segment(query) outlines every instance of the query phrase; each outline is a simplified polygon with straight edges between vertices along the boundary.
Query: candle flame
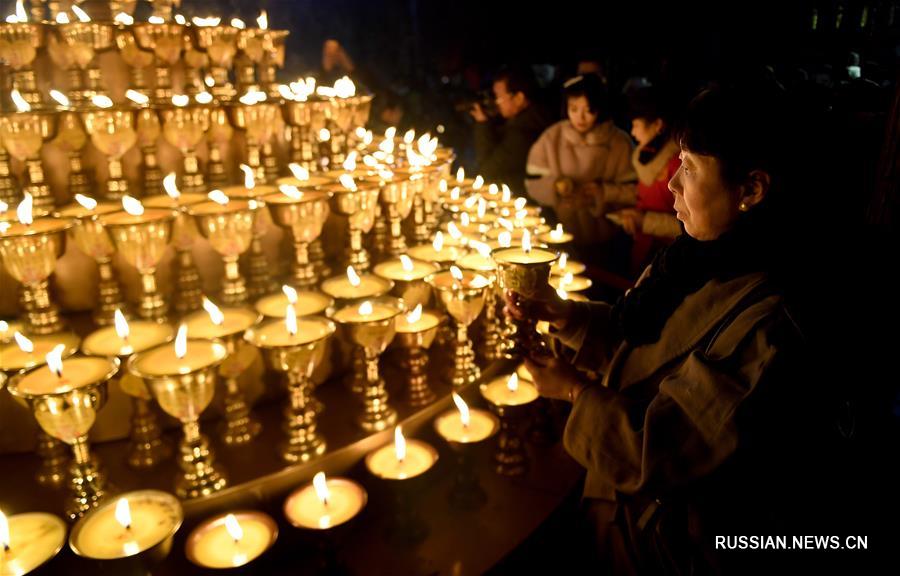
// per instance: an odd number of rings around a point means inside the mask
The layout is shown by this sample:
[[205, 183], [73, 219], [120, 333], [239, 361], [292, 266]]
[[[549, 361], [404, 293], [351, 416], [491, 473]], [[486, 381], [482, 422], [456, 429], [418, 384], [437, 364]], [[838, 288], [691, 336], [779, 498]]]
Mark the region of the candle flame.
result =
[[406, 145], [410, 145], [413, 141], [415, 137], [415, 130], [411, 129], [404, 134], [403, 139], [403, 140]]
[[330, 131], [326, 128], [322, 128], [321, 130], [320, 128], [318, 135], [319, 141], [324, 142], [330, 140], [331, 136]]
[[256, 20], [258, 25], [261, 30], [265, 30], [268, 29], [268, 19], [266, 10], [261, 10], [260, 14]]
[[475, 207], [480, 197], [479, 195], [471, 195], [464, 201], [464, 205], [467, 210], [470, 210]]
[[398, 425], [395, 429], [394, 434], [395, 454], [398, 462], [404, 462], [406, 455], [406, 441], [404, 437], [400, 426]]
[[437, 252], [441, 252], [443, 247], [443, 235], [441, 231], [438, 231], [436, 234], [432, 244], [433, 249]]
[[90, 22], [91, 20], [90, 16], [82, 9], [76, 4], [72, 4], [70, 7], [72, 11], [82, 23]]
[[397, 128], [393, 126], [386, 128], [384, 135], [384, 138], [388, 140], [392, 140], [395, 136], [396, 134]]
[[317, 496], [323, 505], [327, 505], [330, 497], [330, 493], [327, 484], [325, 473], [321, 471], [313, 477], [313, 485]]
[[511, 232], [514, 228], [513, 224], [508, 220], [504, 218], [498, 218], [497, 220], [497, 224], [507, 230]]
[[374, 137], [373, 133], [371, 130], [367, 130], [363, 139], [363, 144], [367, 146], [371, 145], [373, 141]]
[[285, 195], [294, 200], [298, 200], [298, 201], [302, 198], [303, 194], [296, 186], [283, 184], [279, 186], [279, 190]]
[[461, 281], [463, 280], [463, 276], [462, 272], [457, 266], [453, 265], [451, 265], [450, 270], [451, 276], [456, 280]]
[[0, 320], [0, 334], [4, 334], [4, 335], [8, 332], [9, 328], [9, 324], [5, 321], [4, 320]]
[[456, 176], [457, 183], [462, 183], [465, 178], [465, 171], [463, 167], [459, 167], [457, 171]]
[[288, 285], [283, 285], [282, 290], [286, 297], [288, 301], [291, 305], [296, 304], [298, 297], [297, 291], [292, 287]]
[[349, 191], [357, 191], [357, 187], [355, 182], [353, 178], [350, 174], [342, 174], [339, 178], [340, 183]]
[[132, 16], [124, 12], [119, 12], [114, 18], [114, 22], [124, 25], [129, 25], [127, 26], [133, 25], [134, 21]]
[[502, 193], [501, 200], [503, 203], [507, 203], [510, 201], [511, 197], [511, 191], [509, 187], [505, 184], [502, 184]]
[[128, 89], [125, 94], [128, 99], [135, 103], [139, 105], [146, 105], [149, 101], [149, 97], [141, 92], [133, 89]]
[[206, 91], [204, 91], [195, 95], [195, 99], [198, 103], [203, 104], [208, 104], [212, 102], [213, 98], [212, 94]]
[[176, 172], [172, 172], [163, 177], [163, 186], [166, 193], [169, 197], [176, 200], [180, 198], [181, 194], [177, 187], [176, 180]]
[[232, 514], [227, 514], [225, 521], [225, 525], [228, 532], [231, 537], [235, 543], [239, 542], [243, 537], [243, 531], [236, 517]]
[[454, 187], [450, 192], [450, 197], [451, 201], [458, 201], [460, 194], [460, 188], [458, 187]]
[[212, 16], [203, 18], [198, 17], [194, 16], [196, 17], [192, 17], [192, 23], [197, 26], [201, 27], [208, 26], [217, 26], [221, 23], [221, 18]]
[[558, 268], [562, 269], [566, 269], [567, 267], [567, 263], [568, 255], [566, 252], [562, 252], [559, 258], [558, 263]]
[[477, 252], [484, 258], [490, 257], [491, 251], [490, 246], [480, 241], [476, 241], [469, 244], [474, 247]]
[[557, 294], [561, 300], [568, 300], [568, 293], [561, 287], [556, 290]]
[[498, 187], [495, 183], [491, 183], [488, 188], [488, 193], [491, 195], [495, 195], [499, 192], [499, 188]]
[[407, 323], [412, 324], [418, 322], [421, 318], [423, 309], [421, 303], [419, 303], [412, 312], [406, 315], [406, 319]]
[[5, 551], [9, 550], [10, 544], [10, 538], [8, 522], [7, 518], [4, 513], [0, 510], [0, 546]]
[[175, 22], [180, 25], [185, 25], [186, 21], [185, 17], [181, 14], [177, 14], [174, 17]]
[[469, 409], [465, 401], [455, 392], [452, 393], [452, 398], [460, 414], [460, 417], [463, 427], [468, 427], [470, 422], [470, 414]]
[[350, 152], [345, 160], [342, 165], [343, 169], [349, 172], [355, 171], [357, 166], [356, 159], [357, 153], [355, 150]]
[[23, 113], [31, 111], [31, 107], [29, 103], [22, 97], [20, 93], [17, 89], [13, 89], [10, 93], [12, 99], [16, 107], [18, 112]]
[[510, 232], [505, 230], [499, 234], [498, 239], [498, 243], [501, 247], [505, 248], [509, 248], [511, 245], [512, 237]]
[[522, 197], [517, 197], [515, 201], [514, 202], [514, 207], [517, 212], [519, 211], [523, 211], [524, 210], [527, 203], [527, 202], [526, 198]]
[[244, 174], [244, 184], [246, 189], [251, 190], [255, 188], [255, 182], [254, 173], [252, 168], [246, 164], [241, 163], [240, 168]]
[[56, 15], [55, 20], [57, 24], [69, 24], [70, 20], [67, 13], [63, 12], [61, 12]]
[[455, 240], [459, 240], [462, 236], [461, 232], [454, 222], [448, 222], [448, 231], [451, 237]]
[[470, 225], [470, 218], [468, 213], [464, 212], [460, 215], [460, 219], [462, 226], [467, 227]]
[[212, 75], [211, 74], [207, 74], [204, 79], [204, 83], [207, 87], [211, 88], [215, 86], [215, 81]]
[[356, 136], [360, 140], [364, 138], [367, 132], [365, 128], [362, 126], [358, 126], [354, 131], [354, 132]]
[[45, 356], [47, 366], [58, 378], [62, 378], [63, 371], [62, 360], [62, 353], [65, 349], [65, 344], [58, 344], [49, 352]]
[[128, 195], [122, 196], [122, 204], [125, 211], [129, 214], [133, 216], [140, 216], [144, 214], [144, 208], [141, 202], [135, 198]]
[[522, 246], [523, 250], [527, 253], [532, 250], [531, 239], [529, 231], [525, 230], [522, 237]]
[[129, 503], [126, 498], [119, 498], [116, 504], [115, 513], [115, 519], [124, 529], [130, 529], [132, 521]]
[[296, 336], [298, 329], [296, 312], [292, 303], [290, 303], [286, 306], [285, 321], [285, 325], [287, 332], [292, 336]]
[[573, 283], [574, 279], [572, 272], [567, 272], [564, 276], [560, 282], [560, 287], [568, 286], [569, 285]]
[[218, 307], [214, 303], [204, 296], [202, 300], [202, 305], [210, 317], [211, 321], [217, 326], [221, 326], [224, 322], [225, 318], [224, 315]]
[[25, 11], [24, 4], [23, 0], [17, 0], [16, 5], [15, 14], [17, 21], [23, 23], [28, 21], [27, 12]]
[[373, 304], [369, 301], [365, 301], [359, 306], [358, 311], [359, 315], [364, 316], [370, 316], [373, 312]]
[[363, 158], [363, 162], [367, 167], [374, 168], [378, 168], [378, 162], [374, 156], [370, 155], [365, 155]]
[[404, 271], [409, 272], [413, 271], [414, 266], [412, 260], [408, 256], [404, 254], [399, 257], [400, 258], [401, 266]]
[[220, 190], [213, 190], [207, 195], [210, 200], [220, 205], [224, 206], [229, 203], [229, 197], [225, 193]]
[[303, 181], [309, 180], [309, 170], [297, 163], [290, 163], [288, 167], [296, 179]]
[[54, 89], [50, 89], [49, 93], [52, 98], [63, 107], [67, 107], [71, 104], [68, 98], [64, 93]]
[[352, 266], [348, 266], [346, 271], [347, 277], [349, 282], [352, 286], [357, 287], [360, 285], [361, 281], [360, 277]]
[[474, 181], [472, 186], [473, 190], [479, 190], [484, 184], [484, 179], [481, 175], [477, 175]]
[[164, 18], [160, 16], [155, 15], [151, 15], [148, 19], [148, 22], [152, 24], [164, 24], [165, 22]]
[[115, 331], [118, 337], [124, 340], [128, 339], [130, 335], [130, 328], [126, 319], [121, 310], [117, 308], [114, 313], [114, 321]]
[[484, 198], [480, 198], [479, 201], [477, 212], [479, 219], [483, 219], [486, 213], [487, 203]]
[[174, 345], [176, 357], [180, 359], [184, 358], [187, 352], [187, 324], [181, 324], [178, 329]]
[[246, 28], [246, 23], [245, 25], [244, 21], [239, 18], [232, 18], [231, 22], [231, 26], [242, 30]]
[[7, 211], [9, 207], [7, 203], [1, 200], [0, 201], [0, 213], [5, 212]]
[[184, 94], [176, 94], [171, 97], [171, 101], [173, 105], [179, 107], [183, 107], [188, 105], [190, 100], [188, 96]]
[[24, 352], [29, 354], [34, 352], [34, 347], [32, 341], [25, 336], [21, 332], [17, 331], [14, 334], [14, 338], [19, 348]]
[[16, 210], [18, 220], [21, 224], [30, 225], [33, 223], [33, 196], [29, 193], [25, 191], [23, 200], [19, 204]]
[[348, 98], [353, 97], [356, 93], [356, 86], [348, 76], [344, 76], [335, 81], [333, 88], [336, 94], [340, 98]]
[[510, 392], [516, 392], [518, 389], [518, 377], [516, 373], [512, 373], [509, 378], [507, 382], [507, 387]]
[[91, 97], [92, 104], [100, 108], [109, 108], [113, 106], [113, 102], [108, 96], [101, 94], [96, 94]]

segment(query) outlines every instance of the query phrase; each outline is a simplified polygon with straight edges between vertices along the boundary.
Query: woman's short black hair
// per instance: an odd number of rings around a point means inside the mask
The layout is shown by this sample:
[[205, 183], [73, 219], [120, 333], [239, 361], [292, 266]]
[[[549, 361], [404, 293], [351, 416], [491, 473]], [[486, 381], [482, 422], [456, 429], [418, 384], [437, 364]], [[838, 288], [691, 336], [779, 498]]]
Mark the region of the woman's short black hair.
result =
[[632, 89], [626, 93], [628, 118], [631, 120], [638, 119], [642, 119], [648, 122], [652, 122], [661, 118], [666, 126], [670, 126], [672, 121], [672, 111], [665, 97], [660, 89], [654, 86], [641, 86]]
[[773, 187], [784, 172], [788, 144], [791, 138], [788, 131], [789, 123], [785, 99], [779, 86], [773, 84], [731, 85], [717, 84], [704, 89], [690, 102], [675, 135], [676, 141], [683, 148], [693, 153], [715, 157], [719, 162], [725, 182], [731, 185], [741, 184], [752, 170], [762, 170], [770, 175]]
[[566, 81], [563, 85], [563, 106], [566, 107], [570, 98], [586, 97], [590, 111], [598, 116], [598, 122], [605, 120], [610, 114], [610, 104], [608, 91], [600, 77], [594, 74], [585, 74], [587, 75], [577, 76]]

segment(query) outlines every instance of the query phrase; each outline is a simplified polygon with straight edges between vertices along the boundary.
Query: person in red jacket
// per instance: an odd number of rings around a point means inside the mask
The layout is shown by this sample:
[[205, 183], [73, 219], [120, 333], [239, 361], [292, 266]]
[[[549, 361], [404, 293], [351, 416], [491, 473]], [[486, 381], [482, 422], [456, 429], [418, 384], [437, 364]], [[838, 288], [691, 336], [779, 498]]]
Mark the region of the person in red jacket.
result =
[[636, 89], [630, 94], [629, 109], [632, 122], [631, 134], [638, 144], [632, 155], [632, 164], [638, 176], [636, 205], [612, 214], [611, 219], [620, 223], [633, 240], [631, 252], [630, 273], [634, 278], [647, 265], [658, 250], [667, 245], [683, 231], [673, 209], [674, 198], [667, 185], [680, 166], [678, 144], [672, 139], [671, 120], [660, 93], [656, 88], [647, 86]]

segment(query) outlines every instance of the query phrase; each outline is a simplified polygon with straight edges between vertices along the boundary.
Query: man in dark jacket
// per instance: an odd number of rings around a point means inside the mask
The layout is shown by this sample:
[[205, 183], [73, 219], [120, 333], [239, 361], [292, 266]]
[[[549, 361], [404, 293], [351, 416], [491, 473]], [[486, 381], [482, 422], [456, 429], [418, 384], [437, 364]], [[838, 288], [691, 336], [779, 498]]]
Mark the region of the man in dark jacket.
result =
[[548, 124], [538, 106], [534, 103], [535, 85], [533, 77], [527, 70], [510, 69], [500, 72], [494, 79], [493, 90], [498, 111], [503, 120], [499, 125], [493, 124], [483, 108], [478, 103], [473, 106], [471, 114], [476, 121], [475, 130], [475, 146], [478, 168], [477, 173], [482, 175], [488, 182], [505, 183], [516, 193], [523, 194], [526, 160], [530, 148]]

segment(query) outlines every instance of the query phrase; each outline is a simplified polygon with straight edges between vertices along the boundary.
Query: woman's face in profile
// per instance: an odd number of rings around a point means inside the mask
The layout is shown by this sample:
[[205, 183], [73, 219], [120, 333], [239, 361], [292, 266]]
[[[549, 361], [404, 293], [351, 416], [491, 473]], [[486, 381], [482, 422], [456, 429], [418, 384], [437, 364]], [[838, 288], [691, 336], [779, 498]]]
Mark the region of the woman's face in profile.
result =
[[739, 216], [740, 191], [726, 185], [722, 176], [720, 163], [715, 157], [697, 154], [682, 148], [680, 156], [682, 163], [668, 185], [675, 198], [674, 205], [676, 216], [684, 225], [685, 232], [695, 239], [703, 241], [714, 240], [731, 228]]
[[576, 131], [582, 134], [589, 132], [595, 125], [597, 118], [597, 114], [591, 111], [587, 97], [583, 96], [575, 96], [567, 99], [567, 116]]

